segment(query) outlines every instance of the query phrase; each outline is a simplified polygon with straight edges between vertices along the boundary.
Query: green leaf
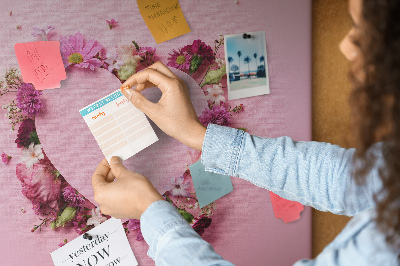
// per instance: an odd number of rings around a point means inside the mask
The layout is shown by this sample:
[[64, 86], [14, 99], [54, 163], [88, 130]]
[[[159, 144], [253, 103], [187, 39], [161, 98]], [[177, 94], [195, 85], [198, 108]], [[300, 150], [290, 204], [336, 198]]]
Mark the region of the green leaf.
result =
[[178, 211], [188, 223], [191, 223], [194, 218], [194, 216], [186, 211], [186, 210], [178, 208], [177, 209]]
[[34, 142], [34, 145], [40, 144], [40, 141], [36, 131], [32, 131], [34, 132], [31, 132], [29, 136], [30, 136], [31, 141]]
[[201, 64], [203, 60], [203, 58], [197, 55], [194, 55], [191, 60], [191, 61], [189, 69], [189, 73], [190, 75], [194, 73], [198, 68]]
[[168, 197], [164, 195], [166, 199], [166, 201], [172, 204], [173, 204], [172, 200], [168, 198]]
[[204, 83], [200, 86], [202, 87], [208, 84], [216, 84], [220, 83], [221, 80], [224, 75], [226, 75], [226, 66], [224, 65], [220, 68], [215, 70], [211, 70], [207, 73]]
[[247, 132], [247, 129], [245, 128], [236, 128], [245, 132]]
[[135, 47], [138, 52], [140, 48], [138, 44], [134, 41], [132, 41], [132, 42]]
[[55, 170], [51, 173], [57, 178], [61, 175], [59, 171], [57, 170]]
[[64, 227], [66, 223], [72, 220], [75, 216], [77, 211], [75, 208], [71, 207], [67, 206], [60, 215], [58, 215], [56, 220], [52, 222], [50, 226], [54, 229], [60, 227], [60, 226]]

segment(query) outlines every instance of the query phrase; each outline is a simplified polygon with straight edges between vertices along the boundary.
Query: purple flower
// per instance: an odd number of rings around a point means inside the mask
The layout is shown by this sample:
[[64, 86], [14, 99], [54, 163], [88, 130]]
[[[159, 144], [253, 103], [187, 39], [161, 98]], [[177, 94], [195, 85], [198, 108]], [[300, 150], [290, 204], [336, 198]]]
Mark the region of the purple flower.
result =
[[127, 228], [130, 230], [137, 230], [137, 236], [136, 240], [139, 241], [143, 240], [144, 239], [140, 228], [140, 220], [135, 219], [131, 219], [128, 221]]
[[24, 147], [28, 147], [32, 141], [30, 135], [30, 134], [36, 130], [34, 120], [33, 120], [29, 118], [25, 120], [21, 123], [21, 124], [18, 131], [17, 138], [15, 141], [16, 144], [17, 142], [17, 147], [20, 148]]
[[180, 177], [172, 178], [171, 177], [170, 183], [164, 188], [168, 191], [174, 196], [182, 196], [186, 197], [190, 196], [190, 192], [185, 189], [188, 189], [189, 187], [189, 181], [185, 182], [184, 181], [184, 176], [178, 176]]
[[155, 55], [156, 49], [151, 47], [141, 47], [138, 52], [139, 56], [142, 58], [142, 62], [145, 66], [149, 66], [155, 62], [156, 61], [156, 57]]
[[69, 206], [74, 207], [83, 207], [85, 201], [72, 186], [69, 185], [62, 190], [62, 194], [64, 199], [68, 204]]
[[200, 40], [194, 40], [193, 44], [192, 45], [188, 45], [184, 47], [183, 47], [182, 51], [187, 52], [191, 54], [196, 55], [202, 58], [207, 60], [211, 63], [215, 60], [215, 56], [213, 51], [211, 47]]
[[3, 163], [7, 164], [12, 157], [12, 156], [7, 155], [4, 151], [1, 155], [1, 156]]
[[195, 219], [194, 220], [193, 224], [191, 224], [192, 227], [201, 237], [203, 233], [204, 233], [205, 229], [209, 227], [212, 221], [212, 219], [203, 215], [202, 214], [199, 218]]
[[79, 68], [89, 68], [93, 71], [96, 67], [100, 67], [103, 63], [98, 59], [95, 56], [101, 51], [102, 47], [96, 40], [90, 40], [85, 44], [81, 33], [77, 32], [74, 36], [70, 35], [68, 40], [66, 36], [60, 36], [61, 47], [61, 51], [64, 64], [65, 67], [72, 65]]
[[43, 105], [39, 97], [43, 93], [40, 91], [36, 90], [32, 84], [30, 83], [22, 83], [18, 88], [18, 89], [16, 97], [17, 103], [17, 107], [21, 109], [23, 113], [29, 116], [33, 116], [37, 114], [43, 106]]
[[105, 21], [108, 23], [110, 30], [114, 27], [116, 27], [118, 24], [119, 23], [114, 20], [116, 19], [111, 19], [111, 21], [107, 20]]
[[209, 123], [215, 124], [223, 126], [229, 126], [230, 124], [230, 115], [229, 113], [224, 107], [216, 105], [212, 105], [212, 109], [208, 109], [208, 108], [203, 111], [201, 116], [199, 116], [199, 119], [202, 124], [207, 127]]
[[188, 53], [187, 52], [183, 52], [181, 48], [179, 51], [173, 50], [172, 55], [171, 53], [169, 54], [170, 56], [168, 59], [168, 66], [171, 66], [181, 70], [185, 70], [189, 69], [192, 56]]
[[41, 37], [43, 41], [48, 41], [47, 35], [51, 32], [50, 31], [54, 30], [55, 28], [51, 26], [47, 26], [43, 28], [41, 28], [33, 27], [33, 32], [30, 34], [34, 37], [39, 36]]

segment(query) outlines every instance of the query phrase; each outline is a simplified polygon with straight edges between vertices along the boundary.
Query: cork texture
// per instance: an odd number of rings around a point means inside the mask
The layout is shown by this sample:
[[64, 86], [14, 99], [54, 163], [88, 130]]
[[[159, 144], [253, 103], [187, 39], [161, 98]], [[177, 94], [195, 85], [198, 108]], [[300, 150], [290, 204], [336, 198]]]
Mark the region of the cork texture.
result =
[[[350, 68], [350, 64], [341, 53], [339, 49], [339, 43], [351, 28], [351, 19], [348, 13], [348, 1], [344, 0], [331, 1], [329, 0], [312, 0], [313, 15], [312, 22], [313, 67], [312, 74], [313, 85], [312, 102], [313, 108], [312, 125], [313, 141], [327, 142], [349, 148], [354, 146], [350, 134], [350, 115], [349, 96], [351, 89], [351, 85], [348, 79], [348, 72]], [[349, 217], [322, 212], [313, 209], [312, 218], [312, 256], [315, 258], [324, 248], [328, 244], [337, 236], [349, 220]]]

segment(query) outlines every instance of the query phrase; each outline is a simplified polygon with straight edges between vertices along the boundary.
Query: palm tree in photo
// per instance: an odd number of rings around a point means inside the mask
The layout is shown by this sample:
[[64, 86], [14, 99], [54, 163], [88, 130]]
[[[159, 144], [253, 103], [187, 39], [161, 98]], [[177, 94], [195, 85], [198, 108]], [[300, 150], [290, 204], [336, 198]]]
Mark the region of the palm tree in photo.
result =
[[256, 71], [257, 73], [257, 66], [258, 68], [257, 61], [257, 53], [254, 53], [253, 55], [255, 59], [256, 69], [255, 67]]
[[251, 58], [248, 56], [247, 55], [244, 59], [244, 61], [247, 65], [248, 63], [248, 77], [250, 77], [250, 72], [249, 65], [251, 61]]
[[259, 59], [261, 64], [261, 62], [264, 62], [264, 71], [266, 69], [265, 66], [265, 60], [264, 56], [261, 56]]
[[240, 58], [242, 54], [241, 51], [239, 51], [237, 52], [239, 59], [239, 76], [240, 74]]
[[230, 63], [234, 61], [234, 60], [230, 55], [228, 58], [228, 64], [229, 62], [228, 69], [230, 69]]

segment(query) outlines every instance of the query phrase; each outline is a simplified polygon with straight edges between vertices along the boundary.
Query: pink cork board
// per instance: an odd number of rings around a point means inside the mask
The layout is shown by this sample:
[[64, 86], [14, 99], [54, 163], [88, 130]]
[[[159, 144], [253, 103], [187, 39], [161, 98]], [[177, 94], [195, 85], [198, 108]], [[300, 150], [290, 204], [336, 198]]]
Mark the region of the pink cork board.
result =
[[[296, 140], [311, 141], [311, 1], [241, 0], [236, 4], [234, 0], [202, 1], [180, 1], [181, 9], [192, 32], [157, 45], [140, 15], [136, 1], [79, 1], [0, 1], [0, 33], [0, 74], [11, 67], [19, 67], [14, 51], [14, 44], [40, 40], [31, 35], [32, 27], [54, 26], [55, 30], [47, 37], [58, 42], [60, 35], [68, 36], [80, 31], [86, 40], [95, 39], [106, 49], [135, 40], [138, 44], [156, 48], [161, 61], [167, 62], [169, 52], [199, 39], [211, 46], [219, 35], [256, 31], [265, 31], [266, 35], [268, 69], [271, 94], [230, 101], [231, 105], [243, 104], [247, 109], [232, 120], [232, 127], [246, 127], [251, 134], [266, 137], [289, 136]], [[232, 178], [234, 191], [217, 201], [217, 209], [211, 226], [203, 236], [219, 254], [236, 265], [290, 265], [298, 260], [311, 257], [311, 209], [306, 207], [299, 220], [286, 224], [280, 219], [275, 218], [272, 207], [269, 192], [237, 178]], [[77, 236], [74, 230], [52, 230], [47, 227], [40, 231], [30, 232], [32, 226], [40, 221], [31, 208], [31, 202], [21, 194], [21, 182], [16, 178], [15, 169], [20, 152], [15, 143], [16, 132], [11, 132], [6, 116], [0, 114], [0, 151], [14, 156], [8, 165], [0, 163], [0, 198], [1, 224], [0, 256], [4, 265], [52, 265], [50, 254], [66, 238], [71, 240]], [[96, 73], [70, 72], [57, 91], [44, 91], [43, 98], [50, 104], [57, 100], [62, 104], [53, 116], [65, 114], [72, 121], [79, 118], [78, 110], [93, 101], [102, 97], [116, 89], [119, 82], [102, 71]], [[82, 160], [97, 159], [81, 152], [72, 137], [70, 143], [64, 139], [58, 147], [54, 139], [54, 132], [49, 131], [51, 120], [54, 128], [90, 144], [94, 141], [88, 135], [71, 132], [62, 119], [49, 118], [48, 113], [37, 116], [38, 133], [51, 160], [67, 174], [77, 169], [77, 155]], [[156, 144], [147, 151], [160, 154], [157, 165], [159, 171], [153, 172], [140, 161], [140, 153], [136, 155], [138, 160], [128, 159], [126, 165], [137, 171], [146, 174], [161, 189], [163, 180], [167, 181], [174, 172], [179, 173], [187, 162], [187, 148], [165, 138], [163, 142]], [[88, 184], [94, 163], [80, 164], [82, 176], [71, 176], [87, 197], [91, 198], [91, 188]], [[137, 242], [133, 234], [129, 239], [134, 253], [140, 265], [153, 265], [154, 263], [146, 254], [148, 247], [145, 242]], [[87, 87], [91, 94], [74, 102], [72, 94], [79, 94], [65, 84], [75, 82], [83, 88]], [[184, 79], [196, 96], [196, 84], [186, 73], [179, 73], [180, 77]], [[106, 21], [113, 18], [118, 22], [118, 26], [109, 31]], [[0, 98], [1, 106], [7, 103], [16, 95], [8, 94]], [[201, 107], [207, 103], [198, 95], [194, 103]], [[168, 152], [172, 144], [175, 148], [173, 159]], [[66, 162], [59, 161], [60, 154], [66, 156]], [[100, 150], [96, 150], [92, 154], [101, 156]], [[164, 169], [165, 180], [159, 176], [163, 174]], [[27, 210], [23, 214], [21, 208]], [[163, 134], [156, 129], [157, 134]]]

